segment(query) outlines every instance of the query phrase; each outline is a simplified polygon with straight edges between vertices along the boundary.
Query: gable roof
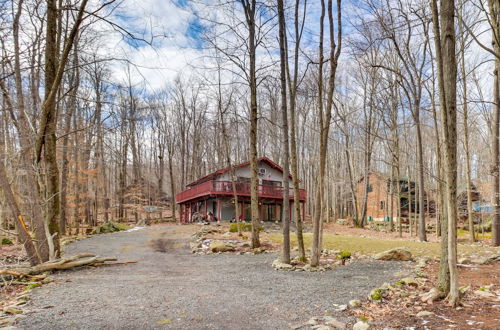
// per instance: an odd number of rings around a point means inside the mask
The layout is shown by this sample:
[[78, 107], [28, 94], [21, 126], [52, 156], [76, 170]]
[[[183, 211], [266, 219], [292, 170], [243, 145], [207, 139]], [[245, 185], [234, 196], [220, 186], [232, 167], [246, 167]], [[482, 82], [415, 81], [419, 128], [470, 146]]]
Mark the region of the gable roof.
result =
[[[230, 170], [230, 167], [226, 167], [226, 168], [218, 170], [207, 175], [187, 185], [187, 187], [190, 187], [198, 185], [207, 181], [210, 181], [214, 179], [218, 176], [223, 174]], [[257, 159], [257, 162], [263, 162], [267, 164], [271, 167], [277, 170], [282, 173], [283, 172], [283, 168], [276, 163], [270, 159], [266, 157], [261, 157]], [[250, 161], [247, 161], [233, 166], [234, 169], [244, 167], [250, 165]], [[288, 177], [292, 178], [291, 173]]]

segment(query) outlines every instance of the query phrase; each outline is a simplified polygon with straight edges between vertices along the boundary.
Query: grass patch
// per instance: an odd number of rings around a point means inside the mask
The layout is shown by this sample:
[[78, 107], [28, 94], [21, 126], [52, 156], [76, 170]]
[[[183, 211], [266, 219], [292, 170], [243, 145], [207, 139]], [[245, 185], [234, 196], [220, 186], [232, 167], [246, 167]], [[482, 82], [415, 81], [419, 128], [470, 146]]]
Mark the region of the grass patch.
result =
[[[241, 231], [244, 232], [251, 232], [252, 230], [252, 224], [250, 223], [241, 222], [239, 223], [232, 223], [229, 227], [229, 232], [235, 233], [238, 232], [238, 225], [242, 226], [241, 227]], [[264, 229], [262, 226], [258, 226], [258, 230], [261, 231]]]
[[[475, 235], [476, 239], [490, 239], [492, 238], [492, 234], [491, 232], [487, 232], [481, 233], [481, 231], [477, 231], [476, 229]], [[468, 230], [462, 228], [458, 228], [457, 231], [457, 235], [459, 238], [463, 238], [468, 239], [470, 235]]]
[[[392, 249], [398, 247], [407, 247], [414, 256], [427, 256], [438, 257], [440, 254], [440, 243], [393, 240], [357, 236], [339, 235], [325, 233], [323, 237], [323, 245], [325, 249], [339, 249], [371, 255]], [[458, 244], [458, 252], [468, 254], [480, 252], [484, 251], [486, 248], [479, 246]], [[282, 235], [277, 233], [270, 233], [268, 236], [271, 241], [277, 243], [282, 243]], [[312, 233], [304, 233], [304, 242], [306, 247], [310, 247], [312, 240]], [[291, 236], [292, 246], [297, 246], [296, 241], [296, 236]]]

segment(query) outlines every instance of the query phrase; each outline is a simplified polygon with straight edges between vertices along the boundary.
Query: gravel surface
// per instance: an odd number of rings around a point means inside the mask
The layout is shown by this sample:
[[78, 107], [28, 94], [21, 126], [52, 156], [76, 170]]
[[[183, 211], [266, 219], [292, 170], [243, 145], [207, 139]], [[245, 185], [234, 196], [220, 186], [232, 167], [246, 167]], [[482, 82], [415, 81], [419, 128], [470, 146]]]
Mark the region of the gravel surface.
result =
[[[27, 329], [143, 329], [160, 328], [183, 329], [288, 329], [292, 326], [306, 322], [309, 318], [326, 314], [340, 316], [334, 312], [334, 304], [347, 304], [349, 300], [363, 298], [374, 288], [388, 282], [399, 279], [408, 268], [404, 263], [392, 262], [357, 262], [323, 273], [276, 271], [270, 266], [277, 254], [243, 255], [220, 254], [216, 255], [194, 255], [189, 252], [187, 238], [178, 238], [175, 226], [154, 226], [135, 231], [98, 235], [69, 245], [66, 249], [67, 255], [85, 252], [95, 253], [102, 256], [117, 256], [119, 261], [138, 260], [136, 264], [107, 266], [62, 272], [54, 275], [55, 282], [34, 290], [31, 300], [26, 307], [30, 311], [25, 319], [20, 320], [15, 326]], [[169, 247], [165, 253], [154, 251], [152, 241], [161, 237], [169, 241]]]

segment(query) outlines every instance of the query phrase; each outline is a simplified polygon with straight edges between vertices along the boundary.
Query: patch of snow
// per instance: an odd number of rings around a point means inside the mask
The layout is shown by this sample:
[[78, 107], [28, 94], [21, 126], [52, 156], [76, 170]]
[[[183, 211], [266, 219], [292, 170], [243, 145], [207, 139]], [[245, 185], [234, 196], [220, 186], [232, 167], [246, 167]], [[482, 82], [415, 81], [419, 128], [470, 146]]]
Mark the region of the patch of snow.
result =
[[139, 230], [146, 228], [147, 227], [141, 226], [137, 226], [135, 227], [134, 227], [125, 231], [126, 232], [131, 232]]

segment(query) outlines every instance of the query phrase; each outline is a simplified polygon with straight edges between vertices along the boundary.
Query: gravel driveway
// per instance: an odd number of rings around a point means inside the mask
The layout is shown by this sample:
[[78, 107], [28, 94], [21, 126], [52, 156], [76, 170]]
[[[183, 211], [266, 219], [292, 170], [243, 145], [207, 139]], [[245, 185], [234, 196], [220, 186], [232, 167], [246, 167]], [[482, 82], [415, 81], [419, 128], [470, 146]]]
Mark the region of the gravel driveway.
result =
[[[349, 300], [365, 297], [371, 289], [402, 277], [399, 273], [407, 269], [403, 263], [391, 262], [357, 262], [323, 273], [274, 271], [270, 265], [275, 258], [276, 254], [244, 255], [194, 255], [189, 252], [186, 239], [179, 239], [175, 231], [177, 226], [154, 226], [136, 231], [99, 235], [74, 243], [66, 248], [67, 255], [90, 251], [102, 256], [117, 256], [120, 261], [137, 260], [137, 264], [133, 264], [87, 268], [54, 274], [55, 282], [33, 291], [32, 300], [25, 307], [31, 311], [26, 318], [19, 321], [15, 326], [27, 329], [143, 329], [160, 328], [183, 329], [288, 329], [292, 326], [303, 323], [311, 317], [327, 314], [341, 316], [335, 313], [333, 304], [347, 304]], [[151, 247], [151, 240], [164, 237], [175, 244], [164, 253], [154, 251]]]

